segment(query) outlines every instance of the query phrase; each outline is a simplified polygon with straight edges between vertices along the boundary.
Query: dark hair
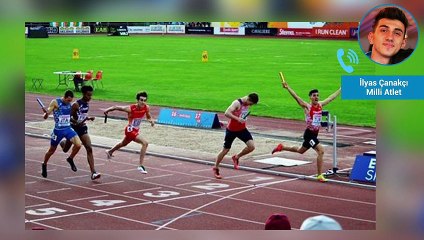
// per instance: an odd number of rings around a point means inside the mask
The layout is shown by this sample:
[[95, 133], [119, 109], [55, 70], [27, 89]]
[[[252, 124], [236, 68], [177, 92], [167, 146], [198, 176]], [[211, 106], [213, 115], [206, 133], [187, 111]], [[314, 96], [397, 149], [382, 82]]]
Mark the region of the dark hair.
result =
[[71, 90], [67, 90], [64, 94], [64, 98], [72, 97], [73, 99], [74, 95], [73, 92]]
[[404, 35], [405, 37], [406, 33], [406, 30], [409, 24], [407, 18], [402, 10], [396, 7], [387, 7], [379, 11], [374, 20], [373, 27], [372, 25], [373, 31], [375, 31], [379, 20], [385, 18], [394, 20], [398, 20], [402, 22], [405, 28]]
[[252, 103], [257, 104], [259, 100], [258, 94], [256, 93], [250, 93], [248, 96], [248, 98]]
[[314, 89], [309, 92], [309, 98], [312, 94], [320, 92], [317, 90], [319, 89]]
[[139, 100], [140, 97], [144, 97], [147, 98], [148, 96], [146, 92], [144, 91], [142, 92], [138, 92], [136, 96], [136, 100]]
[[84, 95], [86, 92], [92, 92], [93, 90], [92, 86], [84, 85], [86, 86], [82, 86], [81, 91]]

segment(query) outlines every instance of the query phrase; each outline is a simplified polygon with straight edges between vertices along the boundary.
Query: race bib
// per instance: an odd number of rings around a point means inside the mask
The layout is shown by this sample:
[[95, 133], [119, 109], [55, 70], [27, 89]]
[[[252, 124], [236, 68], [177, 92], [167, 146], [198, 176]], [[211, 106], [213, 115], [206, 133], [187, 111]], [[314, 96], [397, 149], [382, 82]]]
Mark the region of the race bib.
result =
[[61, 115], [58, 117], [58, 121], [57, 125], [60, 127], [66, 126], [70, 126], [70, 115]]
[[131, 125], [133, 128], [139, 128], [140, 125], [142, 120], [140, 119], [142, 118], [136, 118], [138, 119], [133, 119]]
[[78, 115], [78, 122], [81, 122], [86, 119], [87, 115], [86, 113], [82, 113]]
[[319, 126], [321, 125], [321, 121], [322, 117], [321, 115], [314, 115], [312, 121], [312, 125], [315, 126]]

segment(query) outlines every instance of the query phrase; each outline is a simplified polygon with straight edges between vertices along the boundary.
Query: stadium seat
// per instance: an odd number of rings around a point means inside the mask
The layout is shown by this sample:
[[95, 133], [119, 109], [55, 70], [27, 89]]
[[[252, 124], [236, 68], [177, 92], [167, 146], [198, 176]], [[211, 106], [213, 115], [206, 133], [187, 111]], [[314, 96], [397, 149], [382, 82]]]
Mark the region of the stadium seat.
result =
[[98, 82], [100, 82], [102, 86], [103, 89], [102, 76], [103, 72], [104, 71], [100, 70], [99, 71], [98, 70], [94, 79], [92, 79], [93, 86], [94, 88], [94, 83], [96, 83], [96, 88], [98, 85], [97, 81]]
[[89, 82], [90, 81], [94, 80], [93, 79], [93, 73], [94, 71], [92, 70], [87, 71], [87, 74], [84, 76], [82, 85], [87, 85]]

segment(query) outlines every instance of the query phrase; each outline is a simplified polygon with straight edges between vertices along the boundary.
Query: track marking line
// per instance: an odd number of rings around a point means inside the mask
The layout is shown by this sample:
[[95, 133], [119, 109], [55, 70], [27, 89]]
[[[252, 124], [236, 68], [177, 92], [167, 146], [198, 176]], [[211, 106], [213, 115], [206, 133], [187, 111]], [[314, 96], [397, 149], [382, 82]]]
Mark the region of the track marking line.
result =
[[100, 186], [114, 184], [122, 183], [125, 181], [121, 180], [119, 181], [110, 182], [95, 184], [90, 185], [92, 186], [96, 186], [94, 187]]
[[52, 190], [40, 191], [36, 193], [38, 194], [49, 193], [53, 192], [62, 191], [69, 190], [72, 188], [59, 188], [61, 189], [56, 189]]
[[201, 183], [209, 182], [212, 180], [208, 179], [210, 180], [205, 180], [190, 182], [180, 184], [174, 185], [177, 186], [182, 186], [194, 184]]
[[173, 174], [163, 174], [165, 175], [160, 175], [148, 177], [144, 177], [143, 179], [152, 179], [166, 177], [175, 175]]
[[163, 187], [154, 187], [152, 188], [145, 189], [135, 190], [131, 191], [123, 192], [124, 194], [133, 193], [146, 191], [155, 190], [161, 189]]
[[[197, 211], [203, 208], [221, 201], [240, 194], [246, 192], [259, 188], [259, 184], [258, 186], [250, 187], [239, 192], [234, 193], [224, 197], [218, 198], [218, 199], [203, 205], [189, 211], [183, 214], [164, 224], [157, 228], [156, 230], [159, 230], [180, 219], [187, 215]], [[279, 182], [283, 182], [284, 181], [288, 182], [289, 181], [294, 181], [299, 179], [297, 178], [293, 179], [289, 179], [281, 181], [277, 181]]]
[[87, 177], [87, 175], [78, 175], [76, 176], [64, 177], [64, 179], [73, 179], [78, 178]]
[[169, 164], [161, 165], [161, 167], [165, 167], [174, 166], [183, 165], [183, 163], [172, 163], [174, 164]]
[[37, 204], [33, 205], [25, 206], [25, 208], [30, 208], [42, 206], [48, 205], [51, 203], [43, 203], [41, 204]]
[[133, 171], [138, 171], [137, 168], [130, 168], [132, 169], [118, 170], [114, 171], [115, 173], [119, 173]]
[[105, 197], [110, 195], [97, 195], [99, 196], [94, 196], [90, 197], [80, 198], [68, 200], [65, 202], [72, 202], [91, 199], [98, 198], [100, 198]]
[[33, 184], [37, 182], [38, 181], [32, 181], [28, 182], [25, 182], [25, 185]]
[[225, 179], [231, 179], [235, 178], [249, 176], [257, 174], [255, 173], [249, 173], [245, 174], [235, 175], [233, 176], [225, 177]]
[[[52, 228], [50, 229], [57, 230], [63, 230], [63, 229], [49, 225], [43, 223], [35, 222], [31, 222], [31, 223], [45, 227]], [[47, 228], [46, 230], [48, 230]]]
[[207, 168], [209, 169], [204, 169], [189, 171], [192, 173], [194, 173], [206, 171], [212, 171], [212, 168]]

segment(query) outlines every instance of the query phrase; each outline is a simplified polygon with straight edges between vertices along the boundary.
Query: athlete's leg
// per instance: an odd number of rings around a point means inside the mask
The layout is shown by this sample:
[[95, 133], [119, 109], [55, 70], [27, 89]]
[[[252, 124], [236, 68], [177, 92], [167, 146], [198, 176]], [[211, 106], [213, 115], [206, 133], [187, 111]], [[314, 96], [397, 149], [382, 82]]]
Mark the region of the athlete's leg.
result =
[[251, 152], [255, 150], [254, 140], [250, 140], [246, 142], [246, 146], [242, 151], [235, 155], [235, 157], [237, 160], [243, 156], [250, 153]]
[[118, 150], [123, 147], [124, 147], [129, 144], [132, 140], [128, 139], [130, 138], [124, 137], [124, 139], [120, 142], [115, 145], [112, 149], [106, 150], [107, 155], [108, 153], [108, 159], [110, 155], [112, 158], [113, 153], [117, 150]]
[[219, 168], [219, 166], [225, 156], [229, 151], [231, 149], [223, 148], [217, 156], [215, 163], [215, 168]]
[[314, 149], [317, 153], [317, 173], [318, 175], [322, 174], [323, 158], [324, 152], [324, 148], [319, 142], [315, 147]]
[[72, 159], [76, 156], [76, 155], [80, 149], [81, 147], [81, 141], [79, 137], [77, 136], [79, 135], [76, 135], [70, 139], [70, 141], [73, 145], [70, 156], [68, 157]]
[[52, 155], [53, 155], [57, 148], [57, 146], [50, 145], [50, 146], [44, 157], [44, 164], [48, 164], [47, 163]]
[[83, 134], [85, 135], [80, 136], [81, 141], [85, 148], [87, 153], [87, 159], [90, 169], [91, 173], [97, 172], [95, 170], [93, 153], [91, 141], [90, 136], [87, 134]]
[[142, 147], [140, 151], [139, 164], [141, 166], [143, 166], [144, 159], [148, 145], [148, 142], [143, 138], [139, 135], [133, 140], [133, 141], [138, 143], [142, 145]]

